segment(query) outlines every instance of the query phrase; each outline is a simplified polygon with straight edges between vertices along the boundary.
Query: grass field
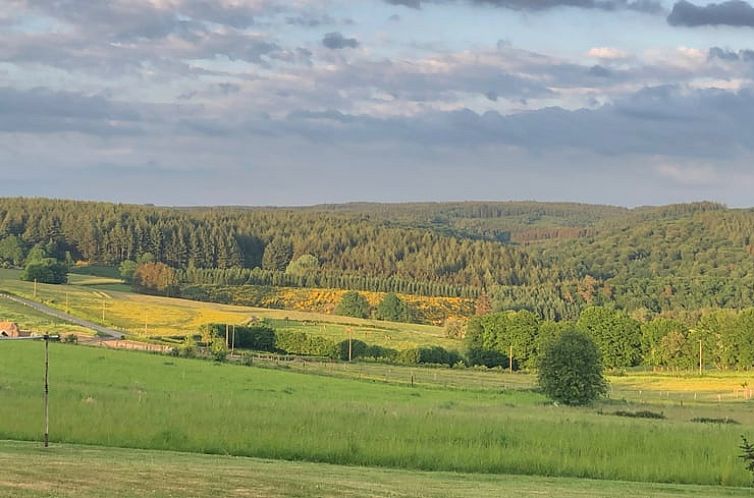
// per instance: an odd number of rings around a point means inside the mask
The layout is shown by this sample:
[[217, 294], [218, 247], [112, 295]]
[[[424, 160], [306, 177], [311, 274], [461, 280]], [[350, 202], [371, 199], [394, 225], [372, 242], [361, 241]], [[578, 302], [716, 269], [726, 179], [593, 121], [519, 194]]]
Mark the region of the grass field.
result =
[[[519, 372], [509, 373], [505, 370], [468, 368], [429, 368], [365, 362], [337, 363], [302, 361], [278, 362], [262, 359], [257, 362], [270, 367], [279, 367], [294, 371], [401, 385], [410, 385], [413, 378], [414, 384], [428, 387], [471, 390], [532, 389], [536, 386], [536, 375]], [[754, 391], [750, 386], [754, 385], [754, 372], [707, 372], [703, 377], [693, 374], [665, 374], [636, 372], [628, 375], [608, 376], [610, 384], [609, 395], [612, 400], [619, 401], [625, 400], [636, 404], [649, 403], [660, 407], [686, 404], [705, 403], [710, 407], [718, 407], [721, 413], [726, 414], [734, 402], [745, 402], [751, 400]]]
[[684, 497], [726, 497], [751, 496], [751, 489], [710, 487], [511, 475], [496, 476], [351, 467], [315, 463], [279, 461], [158, 451], [132, 450], [73, 445], [56, 445], [45, 451], [38, 444], [0, 441], [0, 467], [4, 469], [0, 482], [0, 496], [27, 498], [55, 497], [64, 498], [83, 498], [106, 497], [110, 498], [200, 496], [215, 496], [252, 498], [305, 497], [397, 498], [401, 497], [474, 498], [481, 496], [512, 496], [523, 498], [554, 496], [565, 498], [614, 498], [651, 496], [657, 498]]
[[5, 290], [26, 298], [35, 299], [79, 317], [124, 331], [134, 336], [165, 336], [197, 333], [202, 324], [215, 323], [242, 324], [253, 317], [273, 319], [276, 327], [343, 340], [348, 337], [350, 329], [354, 338], [374, 344], [400, 349], [426, 345], [439, 345], [452, 349], [461, 348], [460, 341], [446, 338], [440, 327], [359, 319], [307, 312], [265, 309], [207, 303], [124, 292], [128, 288], [113, 278], [88, 275], [71, 274], [69, 285], [49, 285], [39, 284], [35, 298], [33, 283], [20, 281], [18, 270], [0, 270], [0, 290]]
[[0, 299], [0, 321], [10, 321], [18, 323], [22, 330], [32, 330], [39, 333], [55, 333], [62, 334], [73, 333], [90, 335], [92, 331], [79, 326], [55, 320], [48, 316], [23, 305], [4, 299]]
[[[616, 410], [648, 409], [644, 406], [615, 401], [588, 408], [555, 407], [534, 391], [508, 389], [454, 389], [414, 387], [208, 362], [59, 344], [52, 346], [51, 438], [55, 442], [182, 451], [413, 470], [573, 477], [631, 481], [746, 486], [751, 481], [737, 457], [740, 434], [753, 435], [754, 417], [750, 402], [648, 406], [664, 412], [667, 420], [634, 419], [609, 415]], [[39, 438], [41, 414], [40, 388], [42, 344], [8, 342], [0, 344], [0, 439], [30, 440]], [[695, 417], [719, 417], [724, 413], [741, 425], [691, 423]]]

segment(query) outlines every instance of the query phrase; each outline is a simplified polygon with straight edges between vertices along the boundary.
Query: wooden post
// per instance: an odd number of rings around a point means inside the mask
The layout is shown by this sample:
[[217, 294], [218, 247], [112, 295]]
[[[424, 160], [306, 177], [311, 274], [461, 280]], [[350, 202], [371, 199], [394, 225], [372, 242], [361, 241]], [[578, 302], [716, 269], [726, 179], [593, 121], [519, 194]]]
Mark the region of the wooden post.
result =
[[69, 294], [66, 290], [66, 295], [65, 293], [66, 299], [66, 313], [70, 313], [69, 298]]
[[509, 372], [512, 373], [513, 371], [513, 346], [511, 345], [509, 349]]
[[703, 354], [702, 345], [702, 341], [700, 338], [699, 343], [699, 375], [701, 376], [703, 373]]
[[145, 309], [145, 318], [144, 333], [145, 337], [148, 336], [148, 313]]
[[35, 299], [37, 296], [37, 292], [38, 282], [36, 278], [34, 280], [33, 295]]
[[231, 355], [233, 355], [235, 347], [235, 325], [236, 324], [232, 325], [232, 334], [231, 351]]
[[105, 299], [103, 296], [102, 305], [102, 321], [104, 325], [106, 319], [105, 312], [106, 304]]
[[349, 342], [348, 357], [348, 361], [351, 362], [352, 360], [352, 340], [353, 332], [352, 328], [348, 328], [349, 336]]
[[45, 349], [45, 361], [44, 384], [44, 415], [45, 419], [44, 424], [44, 447], [49, 448], [49, 386], [48, 382], [49, 378], [49, 335], [44, 335]]
[[229, 325], [227, 324], [225, 324], [225, 342], [226, 350], [229, 349], [229, 344], [230, 340], [229, 335]]

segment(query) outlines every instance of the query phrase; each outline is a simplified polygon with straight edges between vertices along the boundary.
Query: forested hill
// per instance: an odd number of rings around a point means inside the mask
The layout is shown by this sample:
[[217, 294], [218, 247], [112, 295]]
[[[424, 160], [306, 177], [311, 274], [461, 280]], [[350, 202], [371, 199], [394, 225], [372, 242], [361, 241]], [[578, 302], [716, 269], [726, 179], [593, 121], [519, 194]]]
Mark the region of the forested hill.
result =
[[[400, 204], [353, 204], [299, 208], [167, 208], [35, 199], [0, 199], [0, 263], [20, 266], [33, 246], [58, 259], [80, 259], [112, 265], [150, 253], [158, 260], [182, 271], [183, 277], [195, 283], [269, 283], [279, 285], [345, 287], [430, 294], [476, 296], [484, 289], [498, 308], [530, 309], [547, 318], [573, 317], [587, 304], [615, 303], [619, 307], [642, 313], [691, 310], [708, 307], [745, 307], [754, 303], [754, 212], [705, 203], [630, 209], [567, 203], [491, 202]], [[305, 271], [287, 272], [290, 263], [306, 255], [314, 256]]]

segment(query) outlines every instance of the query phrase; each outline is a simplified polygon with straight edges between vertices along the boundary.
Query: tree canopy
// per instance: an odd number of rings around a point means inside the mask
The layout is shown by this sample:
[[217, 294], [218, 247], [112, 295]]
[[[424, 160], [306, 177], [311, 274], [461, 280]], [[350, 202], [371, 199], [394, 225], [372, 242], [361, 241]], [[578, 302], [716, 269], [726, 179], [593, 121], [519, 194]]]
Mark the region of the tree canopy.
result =
[[538, 373], [538, 383], [544, 393], [553, 400], [569, 405], [583, 405], [592, 403], [607, 393], [607, 383], [603, 375], [600, 354], [597, 346], [591, 338], [581, 332], [567, 331], [546, 347], [540, 358]]

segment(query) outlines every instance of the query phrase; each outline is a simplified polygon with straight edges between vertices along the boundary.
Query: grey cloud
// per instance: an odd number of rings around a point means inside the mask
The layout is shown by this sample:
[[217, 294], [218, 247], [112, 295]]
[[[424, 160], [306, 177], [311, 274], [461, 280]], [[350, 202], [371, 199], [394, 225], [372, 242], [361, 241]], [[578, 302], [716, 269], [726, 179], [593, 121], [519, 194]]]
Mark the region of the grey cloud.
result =
[[[664, 10], [659, 0], [466, 0], [466, 2], [475, 5], [487, 5], [515, 10], [528, 11], [539, 11], [562, 7], [571, 7], [587, 9], [595, 9], [611, 11], [622, 10], [630, 10], [654, 14], [660, 13]], [[411, 8], [420, 9], [424, 3], [433, 3], [437, 4], [448, 3], [454, 0], [384, 0], [387, 4], [404, 6]]]
[[603, 66], [599, 65], [593, 65], [589, 70], [589, 75], [600, 78], [608, 78], [612, 76], [612, 72], [608, 69]]
[[249, 27], [255, 23], [255, 16], [274, 9], [265, 4], [238, 4], [232, 5], [210, 0], [183, 0], [169, 7], [161, 7], [149, 2], [140, 2], [129, 0], [113, 0], [105, 2], [85, 0], [29, 0], [28, 4], [35, 10], [79, 26], [85, 26], [88, 30], [96, 32], [109, 39], [126, 40], [142, 38], [151, 39], [161, 38], [174, 33], [180, 33], [188, 29], [194, 29], [204, 23], [213, 23], [240, 29]]
[[[498, 97], [515, 98], [545, 96], [554, 94], [539, 79], [520, 74], [516, 74], [494, 63], [483, 63], [473, 60], [443, 59], [437, 61], [446, 68], [441, 71], [429, 71], [420, 63], [405, 64], [388, 60], [378, 61], [359, 61], [341, 64], [337, 70], [324, 72], [316, 76], [320, 84], [318, 88], [329, 88], [362, 92], [368, 99], [371, 94], [371, 88], [375, 88], [397, 99], [419, 102], [426, 102], [444, 99], [454, 99], [457, 93], [486, 94], [493, 91]], [[578, 71], [583, 77], [584, 69], [578, 65]], [[546, 66], [547, 61], [541, 63]]]
[[741, 0], [728, 0], [721, 3], [711, 3], [704, 6], [697, 6], [685, 0], [681, 0], [675, 4], [667, 19], [669, 24], [675, 26], [697, 27], [702, 26], [718, 26], [723, 25], [739, 27], [754, 27], [754, 7], [748, 3]]
[[141, 131], [141, 114], [127, 105], [113, 102], [101, 96], [89, 96], [71, 92], [55, 92], [42, 88], [25, 91], [5, 87], [0, 89], [0, 131], [5, 132], [45, 133], [78, 132], [95, 135], [135, 134]]
[[754, 61], [754, 50], [741, 50], [737, 52], [731, 50], [718, 47], [711, 47], [708, 52], [708, 58], [711, 60], [718, 59], [728, 61]]
[[340, 32], [331, 32], [326, 34], [325, 34], [322, 40], [322, 44], [327, 48], [333, 50], [343, 49], [348, 48], [356, 48], [359, 46], [359, 42], [354, 38], [347, 38], [343, 36]]
[[385, 0], [386, 3], [393, 5], [403, 6], [411, 8], [419, 9], [422, 5], [422, 0]]
[[286, 24], [295, 25], [306, 27], [317, 27], [327, 25], [334, 25], [338, 23], [336, 19], [328, 15], [312, 15], [303, 14], [295, 16], [290, 16], [286, 18]]
[[664, 155], [701, 158], [729, 157], [743, 150], [754, 151], [750, 138], [754, 133], [754, 125], [749, 117], [754, 111], [754, 92], [746, 89], [736, 93], [717, 90], [685, 91], [677, 86], [663, 86], [645, 89], [615, 103], [592, 110], [583, 109], [571, 111], [556, 107], [504, 116], [494, 111], [479, 114], [466, 109], [451, 112], [431, 111], [415, 116], [378, 119], [368, 116], [346, 114], [336, 111], [289, 113], [286, 131], [298, 133], [313, 140], [378, 141], [383, 140], [414, 142], [432, 146], [474, 147], [479, 145], [506, 144], [534, 151], [573, 149], [612, 156], [631, 155]]

